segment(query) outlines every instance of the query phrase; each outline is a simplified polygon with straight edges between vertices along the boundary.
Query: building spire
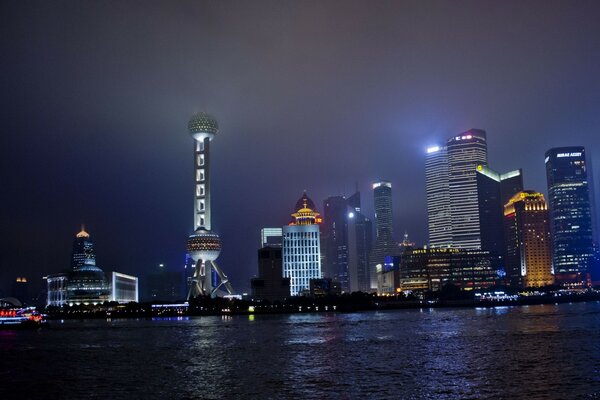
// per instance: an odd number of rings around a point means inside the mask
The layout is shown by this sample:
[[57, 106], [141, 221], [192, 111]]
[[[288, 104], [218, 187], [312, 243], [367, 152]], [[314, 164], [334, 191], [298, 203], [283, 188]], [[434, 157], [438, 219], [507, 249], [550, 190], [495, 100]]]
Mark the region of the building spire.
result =
[[78, 238], [88, 238], [91, 236], [85, 230], [85, 225], [83, 222], [81, 225], [81, 231], [75, 236]]

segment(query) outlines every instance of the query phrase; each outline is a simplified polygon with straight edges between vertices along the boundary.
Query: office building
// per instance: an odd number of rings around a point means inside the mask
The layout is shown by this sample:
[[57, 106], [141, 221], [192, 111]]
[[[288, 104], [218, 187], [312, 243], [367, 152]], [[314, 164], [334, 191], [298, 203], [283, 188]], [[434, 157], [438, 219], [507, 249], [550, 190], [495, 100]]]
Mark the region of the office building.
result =
[[377, 287], [377, 265], [382, 266], [386, 256], [390, 256], [397, 255], [399, 251], [397, 244], [394, 240], [393, 231], [392, 200], [392, 184], [387, 181], [380, 181], [373, 184], [375, 216], [375, 229], [376, 233], [375, 242], [372, 248], [370, 259], [370, 290], [376, 291]]
[[258, 250], [258, 277], [251, 280], [251, 287], [253, 299], [267, 300], [272, 302], [275, 301], [283, 301], [286, 297], [290, 296], [290, 278], [285, 278], [283, 275], [282, 250], [281, 246], [266, 246]]
[[322, 225], [323, 261], [323, 273], [324, 277], [333, 279], [340, 282], [345, 291], [348, 291], [349, 287], [348, 254], [348, 217], [350, 212], [346, 197], [341, 196], [330, 196], [323, 203], [324, 216]]
[[110, 301], [121, 303], [139, 302], [139, 290], [138, 279], [137, 277], [113, 271], [111, 275], [110, 286], [111, 288]]
[[186, 298], [185, 288], [187, 288], [185, 271], [171, 270], [163, 264], [160, 264], [153, 269], [142, 279], [141, 283], [143, 299], [145, 301], [159, 303], [180, 302]]
[[429, 246], [433, 248], [448, 248], [452, 246], [452, 230], [450, 210], [448, 163], [447, 148], [444, 146], [435, 146], [427, 148], [426, 163], [426, 186]]
[[96, 257], [93, 243], [88, 232], [82, 227], [81, 231], [77, 234], [73, 243], [73, 247], [70, 270], [61, 273], [49, 275], [46, 279], [48, 292], [47, 305], [52, 306], [100, 304], [109, 300], [110, 288], [103, 270], [96, 265]]
[[290, 278], [290, 294], [293, 296], [300, 295], [304, 290], [307, 294], [310, 289], [310, 279], [317, 279], [322, 278], [320, 242], [320, 230], [319, 223], [322, 222], [319, 213], [315, 211], [315, 206], [313, 201], [307, 196], [305, 192], [296, 204], [295, 211], [292, 215], [293, 219], [289, 225], [283, 227], [283, 265], [284, 277]]
[[261, 242], [260, 247], [271, 246], [282, 246], [282, 228], [261, 228]]
[[358, 291], [367, 292], [371, 290], [370, 255], [372, 248], [372, 221], [361, 212], [361, 201], [360, 192], [357, 191], [347, 199], [348, 207], [347, 221], [348, 229], [348, 288], [342, 287], [343, 291], [353, 292]]
[[587, 284], [592, 279], [598, 279], [591, 276], [594, 271], [594, 259], [593, 194], [590, 188], [592, 179], [584, 146], [552, 148], [545, 153], [545, 160], [548, 190], [548, 198], [552, 239], [553, 263], [556, 281], [578, 281], [582, 284]]
[[553, 283], [549, 218], [548, 209], [543, 194], [532, 191], [523, 191], [514, 195], [507, 203], [504, 208], [506, 243], [506, 255], [505, 264], [507, 276], [511, 285], [517, 286], [534, 287], [549, 285]]
[[478, 165], [476, 173], [477, 192], [479, 215], [481, 249], [489, 251], [496, 255], [503, 256], [505, 251], [504, 236], [504, 205], [516, 194], [523, 190], [523, 175], [520, 169], [501, 174], [484, 165]]
[[448, 174], [448, 182], [452, 236], [452, 247], [464, 249], [481, 249], [481, 244], [476, 169], [478, 165], [487, 166], [487, 144], [485, 131], [477, 129], [472, 129], [450, 138], [447, 142]]
[[474, 290], [483, 289], [494, 285], [497, 281], [499, 264], [498, 257], [493, 255], [486, 251], [476, 250], [467, 250], [451, 248], [424, 248], [409, 250], [403, 253], [400, 259], [400, 272], [399, 285], [401, 290], [422, 291], [437, 291], [442, 289], [445, 284], [452, 284], [464, 290]]
[[383, 265], [379, 265], [377, 268], [377, 276], [378, 278], [377, 295], [395, 295], [400, 289], [400, 264], [401, 256], [386, 256]]

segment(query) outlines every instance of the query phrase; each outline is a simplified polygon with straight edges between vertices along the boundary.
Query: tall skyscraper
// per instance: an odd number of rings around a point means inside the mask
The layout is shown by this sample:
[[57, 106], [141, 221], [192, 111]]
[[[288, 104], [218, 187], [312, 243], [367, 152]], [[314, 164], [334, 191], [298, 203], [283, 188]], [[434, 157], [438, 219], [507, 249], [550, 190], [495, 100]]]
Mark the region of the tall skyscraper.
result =
[[292, 214], [293, 220], [289, 225], [283, 227], [283, 263], [284, 277], [290, 278], [290, 295], [295, 296], [310, 290], [310, 279], [322, 279], [320, 241], [320, 231], [318, 223], [320, 220], [319, 213], [316, 212], [314, 202], [304, 193], [297, 203], [295, 208], [297, 211]]
[[71, 267], [74, 271], [78, 269], [86, 264], [95, 264], [96, 256], [94, 251], [94, 247], [93, 243], [90, 239], [90, 235], [85, 231], [84, 225], [81, 226], [81, 231], [77, 234], [73, 244], [72, 256], [71, 261]]
[[82, 227], [81, 231], [77, 234], [73, 244], [73, 248], [71, 260], [71, 269], [66, 272], [49, 275], [47, 278], [47, 286], [48, 292], [47, 305], [58, 306], [78, 304], [99, 304], [109, 300], [110, 288], [103, 270], [96, 265], [96, 256], [94, 250], [94, 246], [89, 234]]
[[476, 174], [479, 214], [481, 245], [482, 250], [490, 251], [491, 253], [499, 256], [503, 256], [505, 251], [503, 228], [504, 205], [516, 194], [523, 190], [523, 178], [521, 169], [515, 170], [504, 174], [500, 174], [485, 166], [478, 165]]
[[[209, 149], [210, 143], [219, 130], [217, 120], [206, 113], [198, 113], [192, 117], [188, 124], [189, 132], [194, 139], [195, 143], [194, 159], [195, 177], [194, 210], [194, 232], [189, 238], [187, 244], [188, 253], [196, 263], [188, 298], [193, 298], [197, 296], [208, 296], [215, 297], [221, 293], [223, 287], [229, 294], [233, 294], [233, 290], [225, 273], [215, 262], [221, 252], [221, 242], [217, 233], [211, 231], [210, 173], [210, 154]], [[213, 272], [217, 275], [219, 279], [213, 279]]]
[[485, 131], [477, 129], [472, 129], [453, 137], [449, 138], [447, 142], [448, 174], [449, 196], [453, 247], [468, 249], [481, 249], [481, 244], [479, 213], [476, 170], [478, 165], [487, 166], [487, 144]]
[[371, 278], [369, 268], [370, 264], [369, 262], [372, 243], [372, 222], [361, 211], [361, 205], [360, 192], [358, 191], [347, 199], [348, 209], [347, 215], [348, 237], [348, 265], [349, 287], [342, 290], [353, 292], [356, 291], [361, 291], [365, 292], [371, 290]]
[[447, 248], [452, 246], [452, 230], [450, 210], [447, 149], [445, 146], [434, 146], [427, 149], [426, 164], [426, 183], [428, 226], [429, 246], [433, 248]]
[[323, 273], [324, 277], [332, 279], [339, 282], [343, 290], [347, 291], [349, 287], [348, 268], [348, 215], [349, 213], [347, 199], [342, 196], [330, 196], [324, 202], [324, 219], [322, 227], [322, 231], [324, 248], [324, 258]]
[[550, 232], [548, 209], [543, 194], [533, 191], [521, 191], [513, 196], [504, 206], [504, 215], [506, 242], [506, 257], [505, 261], [507, 276], [513, 286], [539, 287], [552, 284], [554, 280], [552, 266]]
[[553, 256], [553, 262], [557, 280], [567, 279], [572, 280], [574, 275], [578, 275], [579, 283], [588, 279], [587, 274], [595, 272], [593, 268], [594, 258], [592, 194], [590, 188], [591, 172], [588, 168], [584, 146], [552, 148], [545, 153], [546, 172], [547, 176]]
[[371, 252], [369, 277], [370, 275], [370, 290], [377, 290], [377, 265], [383, 266], [386, 256], [393, 256], [398, 254], [399, 250], [397, 244], [394, 240], [393, 233], [392, 200], [392, 186], [390, 182], [386, 181], [380, 181], [373, 184], [375, 216], [375, 225], [376, 235], [375, 242]]

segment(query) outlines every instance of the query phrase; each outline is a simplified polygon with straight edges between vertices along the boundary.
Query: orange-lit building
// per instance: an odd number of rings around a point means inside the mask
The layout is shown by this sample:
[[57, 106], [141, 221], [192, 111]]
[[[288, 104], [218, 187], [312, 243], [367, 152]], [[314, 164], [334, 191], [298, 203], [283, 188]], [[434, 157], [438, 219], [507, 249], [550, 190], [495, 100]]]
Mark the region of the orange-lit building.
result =
[[543, 194], [533, 191], [521, 191], [513, 196], [504, 207], [504, 217], [506, 252], [506, 268], [507, 276], [511, 284], [515, 286], [538, 287], [553, 284], [554, 280], [552, 265], [549, 218], [548, 207]]

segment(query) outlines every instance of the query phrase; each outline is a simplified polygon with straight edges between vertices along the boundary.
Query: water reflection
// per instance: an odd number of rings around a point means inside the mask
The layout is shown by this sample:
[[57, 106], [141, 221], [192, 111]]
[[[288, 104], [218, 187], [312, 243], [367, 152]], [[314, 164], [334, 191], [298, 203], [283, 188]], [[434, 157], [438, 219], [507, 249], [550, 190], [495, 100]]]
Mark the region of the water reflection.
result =
[[[600, 303], [476, 309], [431, 309], [343, 314], [331, 313], [315, 314], [196, 317], [187, 319], [66, 321], [40, 331], [0, 332], [0, 378], [9, 373], [14, 385], [27, 386], [29, 395], [50, 398], [80, 399], [92, 395], [98, 398], [134, 398], [157, 399], [170, 398], [243, 399], [294, 398], [312, 399], [333, 398], [498, 398], [524, 398], [577, 398], [600, 391]], [[31, 382], [32, 375], [41, 383]]]

